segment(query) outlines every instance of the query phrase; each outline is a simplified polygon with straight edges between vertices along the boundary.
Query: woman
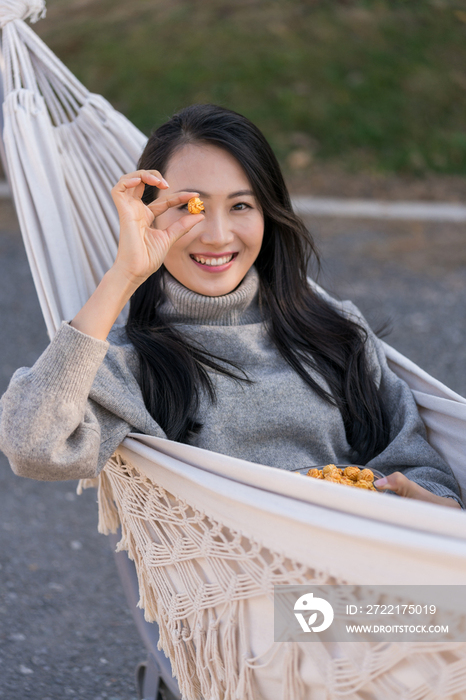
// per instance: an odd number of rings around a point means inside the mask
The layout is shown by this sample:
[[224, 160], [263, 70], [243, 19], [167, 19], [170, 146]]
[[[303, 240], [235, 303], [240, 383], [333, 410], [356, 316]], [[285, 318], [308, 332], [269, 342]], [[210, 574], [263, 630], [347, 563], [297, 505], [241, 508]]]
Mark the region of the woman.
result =
[[[245, 459], [287, 469], [330, 462], [367, 464], [388, 474], [378, 485], [404, 496], [461, 508], [458, 487], [449, 467], [429, 445], [409, 388], [388, 369], [381, 346], [354, 305], [334, 302], [306, 280], [307, 263], [315, 252], [310, 235], [294, 213], [277, 161], [260, 131], [241, 115], [209, 104], [185, 109], [151, 135], [136, 172], [123, 176], [112, 192], [121, 225], [118, 256], [93, 295], [70, 324], [64, 324], [33, 368], [16, 372], [1, 402], [0, 445], [17, 474], [40, 480], [94, 477], [130, 430], [165, 437]], [[187, 201], [198, 194], [205, 203], [205, 213], [190, 215], [187, 210]], [[129, 299], [131, 303], [127, 326], [111, 328]]]

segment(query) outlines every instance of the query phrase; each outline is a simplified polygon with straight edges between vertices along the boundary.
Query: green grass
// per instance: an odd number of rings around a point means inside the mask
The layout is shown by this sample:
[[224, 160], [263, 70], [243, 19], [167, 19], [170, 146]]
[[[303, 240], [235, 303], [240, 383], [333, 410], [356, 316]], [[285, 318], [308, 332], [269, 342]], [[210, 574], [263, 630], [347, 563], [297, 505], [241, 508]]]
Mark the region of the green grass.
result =
[[334, 161], [351, 170], [423, 173], [430, 172], [466, 174], [466, 3], [437, 0], [381, 1], [253, 0], [94, 0], [85, 4], [70, 0], [49, 0], [49, 17], [33, 27], [90, 90], [101, 93], [146, 133], [177, 110], [192, 102], [215, 102], [247, 115], [263, 130], [283, 162], [296, 149], [304, 150], [317, 160]]

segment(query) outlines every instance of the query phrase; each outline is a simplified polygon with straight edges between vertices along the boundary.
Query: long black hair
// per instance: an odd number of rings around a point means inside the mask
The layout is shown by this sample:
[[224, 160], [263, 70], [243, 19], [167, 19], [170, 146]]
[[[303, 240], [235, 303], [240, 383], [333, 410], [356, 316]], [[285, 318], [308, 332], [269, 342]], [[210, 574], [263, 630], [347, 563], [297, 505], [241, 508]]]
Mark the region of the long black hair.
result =
[[[368, 367], [365, 350], [366, 331], [339, 311], [314, 290], [307, 281], [307, 271], [310, 260], [318, 256], [311, 236], [301, 220], [293, 212], [289, 195], [276, 157], [261, 131], [246, 118], [228, 109], [209, 104], [190, 106], [174, 116], [151, 135], [138, 164], [139, 169], [155, 169], [164, 173], [174, 152], [188, 143], [216, 145], [233, 155], [244, 171], [264, 215], [264, 236], [262, 246], [255, 264], [259, 276], [261, 305], [270, 338], [283, 358], [320, 397], [339, 408], [343, 418], [347, 439], [354, 453], [353, 459], [363, 464], [385, 449], [389, 440], [389, 426], [383, 403]], [[212, 369], [238, 380], [249, 381], [240, 368], [209, 353], [205, 349], [190, 342], [157, 312], [164, 298], [162, 285], [163, 267], [142, 284], [132, 297], [126, 330], [138, 353], [140, 361], [140, 384], [147, 409], [171, 440], [184, 441], [199, 427], [196, 418], [201, 392], [205, 391], [215, 401], [215, 392], [208, 370]], [[156, 188], [146, 185], [143, 200], [147, 204], [157, 196]], [[328, 392], [313, 379], [309, 370], [314, 370], [327, 382]]]

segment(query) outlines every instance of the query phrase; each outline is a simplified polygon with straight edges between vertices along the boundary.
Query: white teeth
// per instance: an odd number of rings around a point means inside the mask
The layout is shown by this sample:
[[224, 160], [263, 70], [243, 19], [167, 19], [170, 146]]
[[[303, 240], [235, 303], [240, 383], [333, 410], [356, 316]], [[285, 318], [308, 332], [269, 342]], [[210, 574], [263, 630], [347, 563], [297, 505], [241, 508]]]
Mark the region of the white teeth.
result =
[[201, 264], [205, 264], [209, 266], [220, 266], [225, 264], [231, 261], [233, 257], [233, 253], [232, 255], [224, 256], [220, 258], [206, 258], [199, 256], [193, 256], [194, 259]]

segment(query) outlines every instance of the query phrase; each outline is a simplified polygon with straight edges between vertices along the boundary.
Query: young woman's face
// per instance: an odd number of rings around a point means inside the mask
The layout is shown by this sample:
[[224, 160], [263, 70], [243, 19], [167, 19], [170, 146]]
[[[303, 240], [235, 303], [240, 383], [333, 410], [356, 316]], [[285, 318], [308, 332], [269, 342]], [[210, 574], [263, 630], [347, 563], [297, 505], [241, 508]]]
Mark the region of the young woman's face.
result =
[[[170, 186], [167, 195], [182, 191], [198, 192], [205, 205], [204, 220], [197, 224], [173, 245], [163, 262], [168, 271], [184, 286], [197, 293], [208, 296], [221, 296], [233, 291], [240, 283], [256, 259], [261, 247], [264, 229], [264, 219], [245, 173], [234, 157], [222, 149], [211, 145], [198, 144], [184, 146], [173, 155], [163, 175]], [[158, 229], [164, 229], [187, 212], [187, 204], [179, 208], [172, 208], [156, 219], [155, 224]]]

